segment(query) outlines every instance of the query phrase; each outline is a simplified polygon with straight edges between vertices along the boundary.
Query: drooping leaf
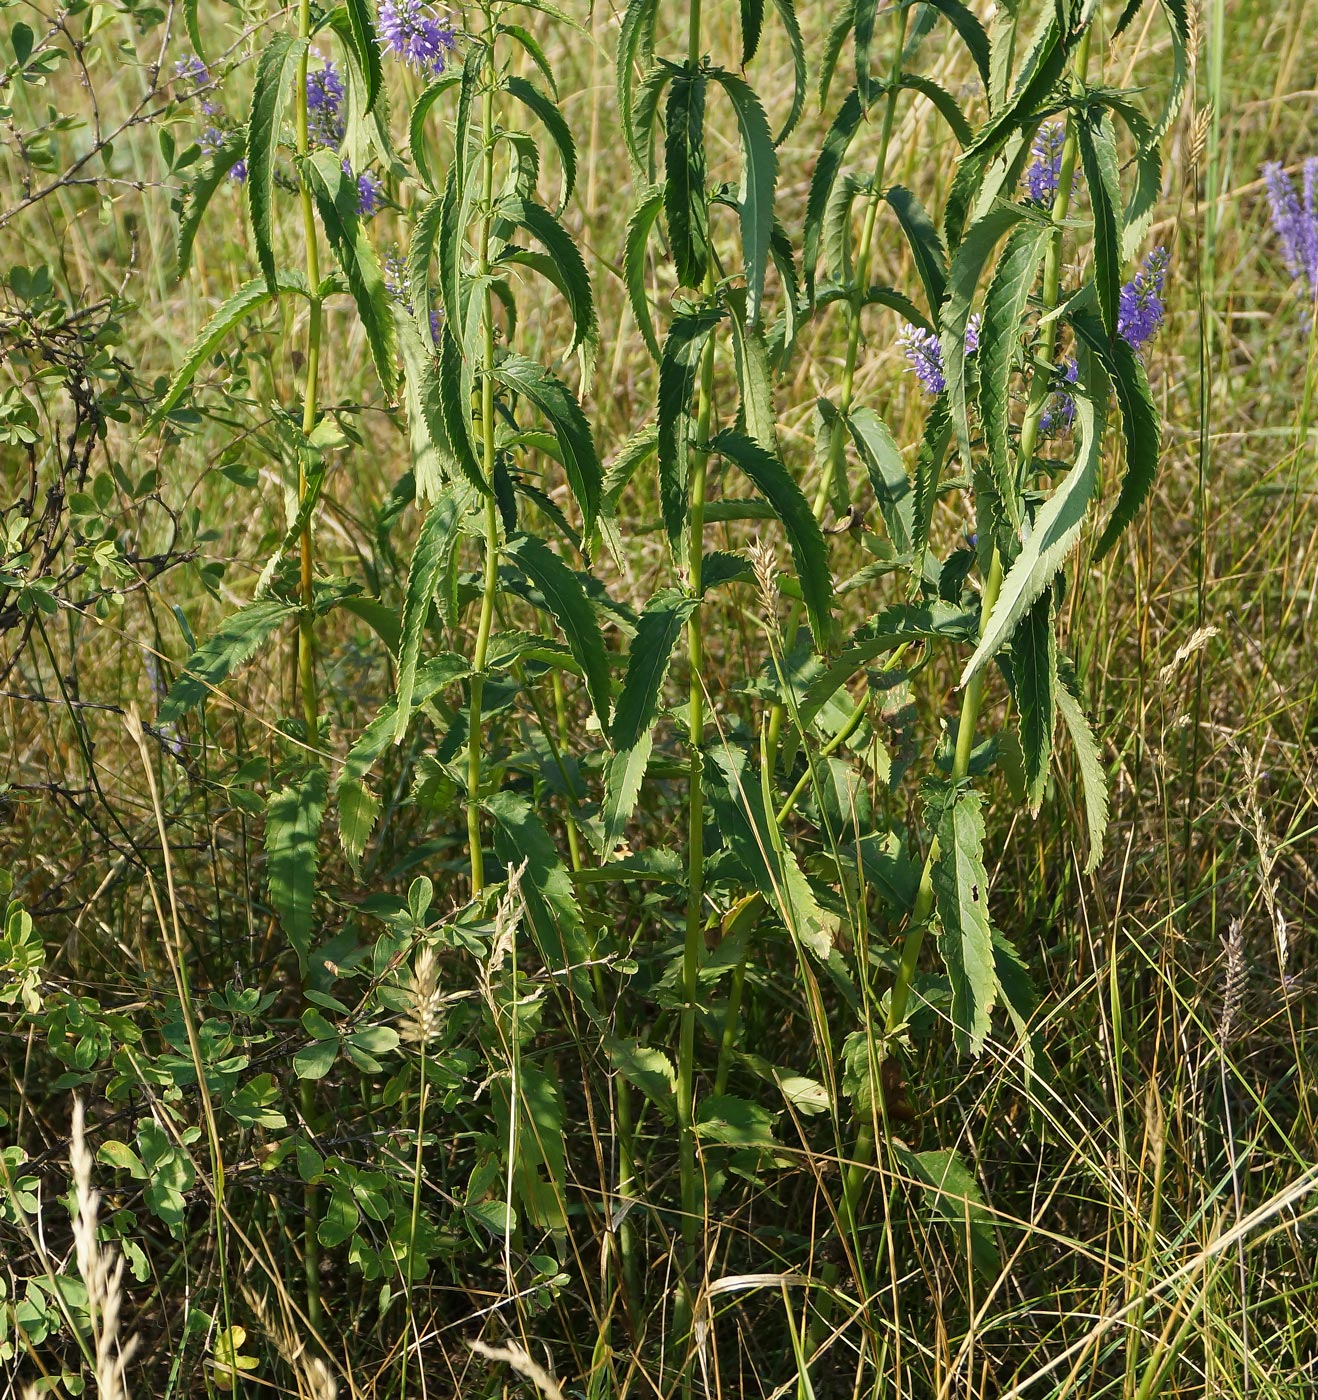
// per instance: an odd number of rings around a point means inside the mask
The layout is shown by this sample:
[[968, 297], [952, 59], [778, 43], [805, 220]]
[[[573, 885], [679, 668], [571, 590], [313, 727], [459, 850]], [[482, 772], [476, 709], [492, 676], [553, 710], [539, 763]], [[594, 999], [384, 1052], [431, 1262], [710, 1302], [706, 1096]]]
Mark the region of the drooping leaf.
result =
[[1076, 753], [1084, 789], [1084, 799], [1089, 837], [1089, 852], [1084, 868], [1084, 874], [1092, 874], [1101, 860], [1109, 812], [1107, 778], [1099, 748], [1079, 697], [1079, 686], [1072, 667], [1066, 658], [1058, 656], [1058, 664], [1060, 683], [1057, 690], [1058, 707]]
[[689, 409], [699, 372], [702, 355], [712, 332], [722, 319], [724, 312], [716, 306], [679, 311], [674, 317], [664, 344], [660, 364], [658, 394], [657, 442], [662, 517], [670, 543], [675, 550], [686, 527], [688, 502], [688, 474], [687, 451], [690, 418]]
[[492, 487], [486, 480], [473, 448], [470, 395], [463, 395], [464, 377], [463, 355], [446, 318], [441, 327], [437, 383], [442, 422], [448, 442], [453, 447], [459, 467], [471, 485], [484, 495], [490, 495]]
[[776, 837], [775, 815], [768, 810], [759, 778], [752, 775], [743, 752], [720, 743], [710, 750], [701, 768], [705, 791], [716, 818], [719, 835], [745, 866], [757, 888], [796, 938], [821, 962], [827, 962], [832, 950], [836, 919], [822, 908], [788, 845]]
[[858, 91], [853, 87], [844, 101], [826, 135], [815, 165], [807, 198], [803, 240], [803, 269], [808, 296], [813, 300], [822, 231], [832, 192], [848, 148], [863, 118], [863, 109]]
[[558, 152], [564, 174], [564, 183], [559, 208], [560, 214], [567, 205], [574, 190], [577, 173], [577, 152], [570, 128], [555, 103], [531, 82], [515, 75], [510, 75], [503, 82], [509, 94], [519, 100], [542, 122]]
[[658, 362], [661, 353], [655, 331], [645, 283], [646, 256], [650, 236], [663, 204], [664, 195], [661, 187], [646, 195], [634, 211], [628, 224], [624, 258], [624, 280], [632, 310], [638, 327], [653, 358]]
[[918, 198], [904, 186], [894, 185], [884, 192], [884, 198], [893, 209], [909, 245], [931, 310], [936, 316], [944, 301], [948, 275], [946, 250], [934, 224]]
[[426, 187], [433, 192], [440, 188], [430, 162], [430, 144], [426, 137], [425, 124], [431, 109], [442, 95], [460, 84], [462, 79], [461, 72], [446, 72], [427, 85], [413, 104], [409, 119], [409, 147], [413, 162]]
[[832, 634], [831, 608], [833, 588], [827, 548], [817, 520], [795, 479], [779, 459], [748, 437], [734, 430], [724, 430], [714, 440], [713, 447], [747, 476], [771, 506], [786, 531], [812, 632], [819, 647], [827, 648]]
[[444, 424], [438, 381], [435, 347], [424, 343], [415, 321], [404, 307], [395, 307], [395, 328], [404, 370], [404, 402], [410, 438], [411, 461], [416, 499], [422, 504], [435, 500], [446, 482], [457, 477], [461, 470]]
[[1050, 763], [1057, 705], [1057, 653], [1051, 591], [1046, 590], [1022, 619], [1012, 637], [1010, 674], [1012, 693], [1017, 707], [1025, 773], [1027, 802], [1033, 815], [1037, 815], [1044, 794]]
[[687, 65], [673, 73], [668, 99], [665, 144], [665, 204], [671, 248], [679, 285], [693, 288], [701, 285], [708, 261], [708, 199], [706, 187], [706, 148], [704, 134], [704, 114], [707, 80], [703, 69]]
[[408, 728], [417, 668], [424, 634], [438, 579], [451, 560], [459, 535], [460, 506], [452, 491], [445, 491], [437, 496], [424, 521], [410, 563], [402, 616], [402, 637], [399, 656], [394, 742], [400, 742]]
[[595, 610], [578, 574], [537, 537], [521, 535], [507, 541], [504, 552], [526, 575], [544, 598], [551, 613], [562, 630], [574, 657], [582, 669], [591, 703], [600, 722], [607, 730], [611, 705], [611, 690], [608, 659]]
[[1101, 560], [1136, 517], [1155, 483], [1161, 452], [1161, 420], [1141, 358], [1120, 335], [1110, 341], [1093, 315], [1080, 309], [1068, 317], [1078, 336], [1091, 348], [1112, 380], [1122, 420], [1126, 467], [1118, 499], [1095, 547], [1094, 557]]
[[260, 265], [270, 292], [274, 295], [278, 290], [272, 238], [274, 177], [278, 149], [280, 120], [285, 102], [294, 82], [300, 60], [307, 51], [309, 41], [280, 32], [271, 38], [259, 59], [247, 127], [247, 188], [249, 211]]
[[514, 224], [525, 229], [544, 245], [552, 260], [556, 271], [555, 284], [563, 290], [573, 317], [574, 335], [568, 354], [597, 334], [595, 311], [588, 272], [575, 242], [554, 215], [533, 200], [515, 198], [502, 201], [499, 206], [500, 214]]
[[296, 615], [297, 608], [278, 599], [264, 599], [249, 604], [228, 617], [211, 637], [196, 650], [172, 685], [159, 711], [160, 723], [173, 723], [195, 705], [207, 699], [211, 691], [221, 685], [234, 669], [248, 661], [265, 640], [278, 628]]
[[938, 826], [939, 856], [931, 871], [939, 924], [938, 947], [950, 981], [952, 997], [952, 1019], [958, 1051], [979, 1054], [987, 1036], [997, 986], [988, 911], [988, 879], [983, 860], [984, 827], [980, 794], [964, 788], [945, 808]]
[[913, 513], [912, 544], [914, 556], [912, 568], [914, 578], [918, 579], [922, 574], [924, 558], [928, 545], [942, 464], [953, 429], [950, 410], [946, 394], [941, 394], [928, 414], [916, 462]]
[[747, 287], [747, 319], [753, 327], [759, 320], [774, 217], [773, 209], [777, 169], [777, 158], [767, 119], [757, 96], [742, 78], [720, 69], [713, 69], [710, 75], [722, 86], [733, 106], [741, 138], [742, 170], [739, 197], [743, 264]]
[[396, 352], [393, 314], [374, 243], [365, 232], [357, 213], [358, 195], [355, 182], [346, 176], [337, 153], [321, 147], [312, 153], [302, 168], [310, 182], [327, 239], [345, 276], [369, 344], [378, 377], [386, 396], [392, 399], [397, 387]]
[[960, 0], [925, 0], [929, 5], [946, 17], [962, 39], [986, 87], [990, 80], [990, 44], [988, 36], [977, 16]]
[[565, 384], [538, 364], [514, 352], [507, 352], [493, 371], [496, 380], [534, 405], [548, 422], [557, 440], [561, 459], [571, 490], [583, 517], [583, 537], [589, 537], [599, 511], [602, 485], [602, 472], [589, 423], [576, 398]]
[[793, 62], [793, 99], [787, 116], [774, 140], [775, 146], [781, 146], [796, 127], [804, 110], [807, 90], [807, 65], [804, 41], [795, 9], [794, 0], [774, 0], [776, 10], [786, 32]]
[[878, 0], [854, 0], [853, 7], [854, 14], [853, 29], [857, 91], [864, 107], [868, 109], [883, 86], [882, 82], [877, 82], [873, 77], [871, 51], [878, 8]]
[[371, 9], [365, 0], [345, 0], [353, 51], [366, 83], [365, 113], [370, 113], [374, 109], [382, 81], [382, 70], [380, 50]]
[[762, 32], [764, 16], [764, 0], [740, 0], [740, 11], [742, 50], [741, 62], [743, 67], [749, 64], [757, 52]]
[[[629, 0], [620, 27], [616, 58], [617, 86], [620, 118], [623, 136], [635, 167], [648, 176], [648, 151], [643, 151], [642, 141], [638, 139], [635, 124], [634, 82], [636, 65], [648, 70], [653, 52], [653, 36], [658, 0]], [[649, 131], [643, 133], [644, 146], [648, 149]]]
[[288, 940], [296, 953], [302, 975], [306, 974], [312, 931], [312, 916], [318, 866], [318, 839], [327, 796], [327, 775], [324, 769], [315, 765], [296, 783], [279, 788], [269, 795], [266, 811], [265, 838], [268, 892]]
[[1030, 222], [1011, 230], [987, 292], [979, 338], [979, 404], [988, 460], [988, 476], [976, 481], [976, 515], [981, 533], [987, 529], [1005, 559], [1010, 559], [1009, 548], [1015, 544], [1004, 537], [1020, 527], [1021, 513], [1010, 449], [1010, 377], [1022, 359], [1021, 331], [1029, 298], [1052, 231], [1046, 224]]
[[771, 453], [777, 451], [776, 422], [768, 350], [762, 330], [756, 325], [747, 325], [739, 296], [733, 295], [727, 299], [733, 337], [734, 359], [741, 399], [739, 407], [739, 424], [754, 441]]
[[658, 713], [662, 689], [683, 626], [699, 602], [672, 589], [661, 589], [649, 600], [638, 621], [636, 633], [630, 645], [626, 673], [613, 719], [612, 738], [614, 751], [606, 771], [606, 792], [602, 815], [603, 829], [602, 856], [606, 861], [616, 849], [635, 807], [652, 749], [652, 731]]
[[184, 193], [180, 211], [176, 250], [176, 277], [181, 280], [187, 272], [197, 231], [211, 198], [236, 164], [243, 158], [247, 148], [246, 132], [240, 130], [232, 133], [211, 153], [210, 158], [198, 171]]
[[977, 649], [964, 668], [960, 684], [964, 686], [1010, 638], [1018, 622], [1052, 580], [1076, 542], [1086, 514], [1098, 470], [1102, 432], [1102, 404], [1107, 392], [1104, 385], [1101, 398], [1093, 395], [1089, 385], [1102, 373], [1096, 367], [1087, 373], [1083, 361], [1092, 357], [1082, 356], [1081, 376], [1073, 390], [1077, 461], [1036, 516], [1031, 532], [1004, 578], [999, 596], [987, 620]]
[[1102, 322], [1110, 339], [1117, 335], [1122, 261], [1122, 211], [1118, 159], [1111, 121], [1101, 109], [1088, 109], [1078, 114], [1075, 124], [1081, 159], [1093, 213], [1094, 280]]
[[852, 410], [846, 420], [848, 430], [866, 468], [874, 494], [894, 548], [899, 554], [911, 550], [914, 521], [914, 501], [912, 484], [900, 451], [885, 422], [872, 408], [861, 406]]

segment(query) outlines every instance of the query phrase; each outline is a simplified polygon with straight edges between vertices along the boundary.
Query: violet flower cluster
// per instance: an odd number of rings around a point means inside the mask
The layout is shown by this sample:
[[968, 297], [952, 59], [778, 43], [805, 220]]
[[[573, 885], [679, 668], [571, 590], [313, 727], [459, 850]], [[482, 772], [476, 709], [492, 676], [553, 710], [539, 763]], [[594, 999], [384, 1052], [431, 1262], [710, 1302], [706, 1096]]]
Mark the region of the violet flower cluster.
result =
[[[413, 309], [410, 288], [410, 282], [407, 264], [396, 244], [386, 256], [383, 269], [384, 280], [387, 293], [394, 302], [411, 313]], [[437, 344], [440, 338], [441, 310], [432, 306], [429, 317], [432, 341]]]
[[[945, 368], [938, 336], [933, 332], [908, 324], [899, 332], [898, 341], [908, 362], [909, 367], [929, 395], [936, 396], [946, 389]], [[981, 317], [976, 313], [969, 318], [965, 335], [965, 352], [968, 356], [978, 350]]]
[[1262, 169], [1269, 200], [1273, 228], [1281, 244], [1283, 259], [1293, 281], [1300, 284], [1299, 289], [1309, 304], [1318, 302], [1318, 156], [1305, 159], [1302, 169], [1302, 195], [1298, 190], [1280, 162], [1268, 162]]
[[1065, 143], [1065, 124], [1059, 121], [1047, 123], [1039, 128], [1032, 147], [1033, 160], [1024, 176], [1029, 199], [1036, 204], [1051, 206], [1060, 186], [1063, 147]]
[[[306, 83], [309, 139], [317, 145], [336, 149], [343, 141], [346, 133], [345, 92], [341, 77], [333, 60], [324, 60], [320, 68], [308, 72]], [[344, 174], [355, 181], [357, 192], [357, 212], [360, 218], [370, 219], [380, 209], [385, 197], [383, 184], [373, 172], [365, 171], [354, 176], [349, 160], [345, 158], [342, 166]]]
[[[225, 115], [222, 108], [211, 95], [211, 76], [206, 64], [196, 55], [188, 55], [175, 62], [175, 79], [181, 86], [191, 89], [190, 96], [200, 93], [200, 110], [208, 120], [198, 139], [201, 150], [207, 154], [215, 154], [230, 136], [234, 128]], [[240, 183], [247, 179], [247, 167], [245, 159], [239, 159], [230, 169], [229, 178]]]
[[381, 46], [410, 66], [434, 76], [443, 74], [448, 56], [457, 42], [454, 30], [437, 15], [433, 7], [424, 0], [382, 0], [378, 8], [378, 27]]

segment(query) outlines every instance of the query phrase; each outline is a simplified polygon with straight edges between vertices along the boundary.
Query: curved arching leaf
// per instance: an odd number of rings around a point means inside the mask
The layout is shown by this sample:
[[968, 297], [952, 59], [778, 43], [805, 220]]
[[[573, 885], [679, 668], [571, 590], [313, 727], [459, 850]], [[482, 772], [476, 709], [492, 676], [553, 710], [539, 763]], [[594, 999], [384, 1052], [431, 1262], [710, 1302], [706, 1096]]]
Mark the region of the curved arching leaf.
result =
[[[628, 151], [637, 170], [648, 175], [648, 149], [644, 154], [635, 125], [634, 79], [637, 64], [648, 71], [653, 53], [653, 39], [658, 0], [629, 0], [620, 28], [616, 58], [617, 86], [621, 127]], [[648, 147], [649, 134], [647, 130], [643, 135]]]
[[410, 563], [404, 600], [395, 703], [396, 709], [394, 743], [401, 742], [410, 721], [416, 677], [422, 642], [438, 580], [450, 562], [459, 539], [461, 510], [455, 494], [450, 490], [439, 494], [426, 515]]
[[569, 354], [597, 335], [595, 309], [588, 271], [575, 242], [555, 216], [533, 200], [510, 198], [501, 202], [497, 208], [500, 215], [528, 232], [544, 246], [555, 264], [557, 275], [555, 284], [561, 288], [568, 302], [574, 322], [574, 334]]
[[650, 235], [663, 205], [664, 193], [662, 188], [657, 188], [644, 197], [633, 213], [628, 224], [624, 258], [624, 281], [632, 311], [643, 338], [653, 358], [658, 362], [661, 354], [655, 331], [645, 283], [645, 261]]
[[703, 281], [708, 261], [708, 198], [706, 186], [706, 147], [704, 135], [704, 115], [707, 79], [704, 70], [687, 64], [673, 73], [668, 99], [665, 141], [665, 208], [675, 269], [680, 286], [697, 287]]
[[976, 15], [959, 0], [926, 0], [927, 4], [947, 18], [964, 42], [986, 88], [990, 81], [991, 54], [989, 37]]
[[1118, 159], [1111, 121], [1101, 109], [1089, 109], [1078, 114], [1075, 122], [1081, 159], [1093, 214], [1094, 280], [1101, 317], [1109, 338], [1117, 335], [1122, 263], [1121, 200]]
[[297, 955], [300, 971], [305, 975], [312, 934], [312, 918], [318, 867], [318, 839], [327, 796], [328, 779], [325, 770], [318, 765], [310, 768], [300, 781], [272, 791], [267, 803], [265, 830], [268, 891], [286, 936]]
[[181, 280], [185, 275], [190, 264], [193, 245], [204, 213], [216, 190], [243, 157], [247, 148], [246, 131], [236, 131], [228, 136], [219, 147], [212, 152], [210, 159], [198, 172], [184, 192], [180, 209], [176, 251], [176, 277]]
[[352, 48], [366, 83], [366, 98], [364, 114], [368, 114], [374, 109], [382, 81], [382, 70], [380, 50], [370, 5], [364, 0], [344, 0], [352, 41]]
[[835, 182], [850, 144], [863, 118], [863, 109], [858, 91], [853, 87], [844, 101], [826, 135], [816, 163], [808, 193], [803, 238], [803, 269], [808, 295], [813, 300], [820, 241], [825, 215]]
[[775, 146], [781, 146], [796, 127], [804, 110], [807, 91], [808, 74], [804, 40], [793, 0], [774, 0], [779, 17], [787, 36], [793, 62], [793, 97], [791, 106], [780, 130], [774, 139]]
[[425, 123], [432, 107], [441, 96], [461, 83], [461, 73], [448, 72], [431, 82], [418, 97], [413, 105], [409, 120], [409, 146], [413, 162], [426, 187], [434, 193], [439, 187], [430, 163], [429, 145], [425, 132]]
[[674, 317], [662, 351], [659, 373], [657, 424], [657, 445], [662, 517], [670, 543], [675, 548], [686, 527], [688, 502], [687, 447], [690, 402], [698, 376], [702, 352], [714, 329], [724, 317], [724, 310], [715, 306], [682, 310]]
[[752, 326], [758, 323], [774, 221], [773, 209], [777, 171], [777, 158], [767, 118], [758, 97], [742, 78], [715, 68], [709, 75], [723, 87], [733, 105], [741, 138], [742, 170], [739, 198], [743, 262], [747, 285], [747, 317]]
[[510, 74], [504, 81], [505, 90], [529, 109], [542, 123], [558, 151], [564, 174], [564, 185], [559, 206], [560, 214], [567, 205], [574, 189], [577, 175], [577, 155], [575, 143], [568, 124], [553, 101], [530, 81]]
[[299, 62], [308, 49], [308, 40], [277, 32], [270, 40], [259, 59], [247, 126], [247, 188], [249, 210], [259, 262], [270, 292], [277, 291], [272, 231], [274, 176], [278, 148], [279, 126], [285, 100], [294, 83]]
[[158, 712], [161, 724], [175, 722], [195, 705], [202, 702], [239, 666], [247, 662], [260, 646], [273, 632], [296, 615], [297, 608], [281, 600], [266, 598], [247, 604], [224, 620], [214, 634], [195, 650], [171, 686]]
[[946, 249], [930, 217], [917, 197], [902, 185], [894, 185], [884, 192], [884, 198], [893, 209], [909, 245], [932, 312], [936, 315], [944, 300], [948, 273]]

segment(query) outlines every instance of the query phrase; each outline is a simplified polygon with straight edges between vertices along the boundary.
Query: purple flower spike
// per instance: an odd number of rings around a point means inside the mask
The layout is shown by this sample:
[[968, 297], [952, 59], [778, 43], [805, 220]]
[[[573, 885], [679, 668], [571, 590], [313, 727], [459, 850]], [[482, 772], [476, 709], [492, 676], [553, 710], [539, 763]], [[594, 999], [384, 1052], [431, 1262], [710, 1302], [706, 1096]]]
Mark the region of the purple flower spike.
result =
[[343, 112], [344, 90], [341, 78], [334, 63], [327, 60], [319, 70], [309, 73], [306, 80], [309, 133], [311, 140], [318, 145], [336, 147], [343, 141], [346, 128]]
[[373, 172], [362, 172], [357, 178], [358, 206], [358, 216], [364, 219], [369, 219], [377, 212], [384, 199], [384, 190], [382, 182]]
[[425, 0], [382, 0], [378, 12], [378, 25], [381, 45], [409, 65], [437, 76], [443, 72], [448, 55], [456, 44], [454, 30], [442, 20]]
[[1292, 181], [1280, 163], [1271, 161], [1262, 168], [1270, 205], [1273, 227], [1281, 244], [1283, 259], [1293, 281], [1301, 282], [1301, 291], [1310, 300], [1318, 299], [1318, 158], [1311, 157], [1304, 162], [1302, 180], [1303, 198], [1298, 194]]
[[[909, 367], [930, 395], [940, 395], [946, 387], [944, 364], [938, 335], [909, 324], [899, 333], [898, 340], [909, 363]], [[978, 350], [981, 317], [976, 313], [969, 318], [965, 335], [965, 354], [972, 354]]]
[[195, 55], [188, 55], [176, 61], [174, 69], [176, 81], [190, 84], [195, 87], [200, 87], [209, 83], [210, 79], [209, 71], [205, 63]]
[[1162, 298], [1168, 264], [1168, 254], [1165, 248], [1157, 247], [1147, 255], [1138, 274], [1122, 287], [1119, 298], [1118, 319], [1118, 333], [1137, 351], [1143, 348], [1154, 336], [1162, 324], [1165, 309]]
[[[1040, 420], [1039, 433], [1044, 437], [1068, 431], [1073, 424], [1075, 413], [1075, 403], [1071, 395], [1059, 389], [1053, 395]], [[1064, 382], [1074, 384], [1078, 379], [1078, 364], [1074, 359], [1066, 363], [1063, 375]]]
[[1059, 188], [1063, 146], [1065, 142], [1065, 128], [1062, 122], [1050, 122], [1038, 129], [1032, 149], [1033, 160], [1026, 173], [1025, 180], [1030, 200], [1038, 204], [1050, 206]]

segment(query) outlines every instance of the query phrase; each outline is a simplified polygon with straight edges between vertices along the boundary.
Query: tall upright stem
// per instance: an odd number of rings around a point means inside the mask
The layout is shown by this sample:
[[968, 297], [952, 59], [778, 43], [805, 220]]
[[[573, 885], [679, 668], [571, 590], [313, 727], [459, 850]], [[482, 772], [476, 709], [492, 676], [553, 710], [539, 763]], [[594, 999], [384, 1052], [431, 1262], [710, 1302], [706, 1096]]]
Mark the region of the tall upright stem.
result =
[[[318, 240], [313, 199], [305, 175], [299, 177], [306, 274], [309, 297], [309, 320], [302, 425], [303, 437], [310, 437], [316, 426], [323, 312], [318, 290], [320, 283]], [[301, 607], [297, 646], [297, 671], [308, 746], [318, 747], [318, 706], [314, 643], [314, 556], [310, 519], [303, 524], [299, 542]], [[308, 1319], [315, 1332], [322, 1326], [318, 1189], [309, 1182], [304, 1189], [304, 1261]], [[309, 148], [308, 93], [308, 54], [305, 49], [299, 62], [295, 100], [295, 135], [297, 155], [305, 161]], [[310, 1128], [315, 1120], [314, 1082], [305, 1078], [300, 1085], [300, 1105], [305, 1124]], [[310, 0], [299, 0], [298, 35], [308, 41], [311, 34]], [[298, 454], [298, 505], [304, 502], [308, 488], [305, 456]]]
[[[484, 863], [480, 824], [480, 787], [483, 734], [482, 704], [487, 654], [497, 592], [499, 545], [499, 522], [496, 501], [491, 493], [485, 500], [485, 553], [482, 597], [471, 679], [467, 765], [467, 815], [472, 894], [479, 894], [485, 887]], [[494, 25], [491, 11], [486, 11], [487, 70], [483, 98], [482, 133], [482, 217], [480, 227], [479, 267], [483, 283], [483, 342], [480, 390], [481, 443], [485, 481], [492, 486], [496, 461], [493, 372], [495, 356], [493, 297], [489, 282], [494, 172]]]

